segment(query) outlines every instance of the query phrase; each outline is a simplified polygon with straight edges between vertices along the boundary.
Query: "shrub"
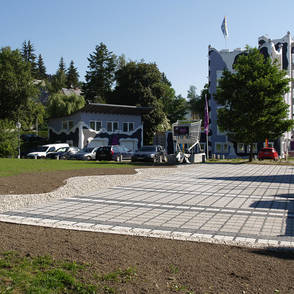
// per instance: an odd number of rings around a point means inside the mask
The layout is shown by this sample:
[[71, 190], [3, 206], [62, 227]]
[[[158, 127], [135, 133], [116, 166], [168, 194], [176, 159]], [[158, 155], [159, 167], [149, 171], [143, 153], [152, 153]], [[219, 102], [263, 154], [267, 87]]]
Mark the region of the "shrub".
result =
[[15, 122], [4, 119], [5, 120], [0, 120], [0, 157], [7, 157], [11, 156], [14, 157], [17, 155], [18, 151], [17, 149], [18, 145], [18, 134], [16, 129]]

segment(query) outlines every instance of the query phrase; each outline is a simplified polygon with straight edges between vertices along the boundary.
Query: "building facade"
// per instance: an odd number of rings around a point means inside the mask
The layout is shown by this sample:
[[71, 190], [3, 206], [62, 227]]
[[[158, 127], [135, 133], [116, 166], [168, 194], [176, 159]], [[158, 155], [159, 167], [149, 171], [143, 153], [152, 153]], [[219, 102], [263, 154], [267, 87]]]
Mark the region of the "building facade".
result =
[[142, 114], [147, 113], [152, 109], [148, 107], [141, 107], [121, 105], [101, 104], [90, 103], [80, 110], [68, 116], [49, 119], [48, 125], [50, 142], [66, 142], [73, 146], [76, 146], [80, 148], [87, 146], [98, 147], [96, 146], [117, 145], [123, 145], [132, 150], [136, 150], [143, 145], [143, 131]]
[[[223, 71], [225, 70], [233, 71], [233, 66], [237, 58], [240, 54], [244, 54], [245, 50], [240, 48], [235, 49], [234, 51], [224, 50], [219, 51], [209, 46], [208, 50], [209, 56], [209, 91], [210, 95], [209, 104], [209, 116], [210, 120], [209, 129], [209, 153], [223, 156], [227, 158], [245, 157], [249, 155], [249, 146], [247, 146], [241, 142], [230, 142], [227, 135], [225, 133], [221, 132], [217, 125], [217, 111], [220, 106], [215, 102], [214, 97], [218, 85], [218, 81], [222, 76]], [[264, 56], [269, 57], [278, 61], [280, 68], [286, 71], [289, 78], [293, 78], [294, 62], [294, 42], [289, 32], [285, 36], [280, 39], [276, 39], [272, 40], [265, 36], [260, 37], [258, 40], [258, 47], [260, 51]], [[285, 156], [291, 148], [291, 142], [292, 132], [286, 132], [277, 140], [273, 142], [269, 142], [269, 144], [277, 149], [281, 157]], [[290, 92], [284, 96], [285, 101], [289, 106], [289, 119], [293, 119], [293, 82], [289, 82]], [[259, 149], [263, 147], [264, 142], [255, 142], [253, 152], [256, 153]]]

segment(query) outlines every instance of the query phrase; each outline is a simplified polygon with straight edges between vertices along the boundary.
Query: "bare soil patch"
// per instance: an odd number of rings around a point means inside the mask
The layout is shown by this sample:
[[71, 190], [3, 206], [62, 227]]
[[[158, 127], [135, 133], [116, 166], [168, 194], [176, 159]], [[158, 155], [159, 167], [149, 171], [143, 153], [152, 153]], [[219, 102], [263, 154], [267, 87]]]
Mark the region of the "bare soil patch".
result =
[[[294, 251], [280, 251], [260, 250], [221, 245], [151, 238], [118, 235], [57, 229], [4, 223], [0, 223], [0, 252], [11, 250], [17, 251], [24, 255], [38, 256], [43, 255], [50, 255], [57, 259], [73, 261], [90, 264], [90, 269], [84, 278], [85, 282], [94, 282], [92, 273], [108, 273], [116, 270], [131, 267], [136, 270], [136, 277], [127, 283], [115, 284], [116, 293], [237, 293], [245, 294], [252, 293], [284, 293], [289, 294], [294, 293]], [[64, 184], [65, 179], [72, 176], [79, 176], [100, 175], [119, 173], [136, 173], [133, 168], [108, 168], [106, 169], [91, 169], [37, 174], [0, 178], [0, 194], [6, 194], [13, 190], [16, 193], [35, 193], [48, 192]]]

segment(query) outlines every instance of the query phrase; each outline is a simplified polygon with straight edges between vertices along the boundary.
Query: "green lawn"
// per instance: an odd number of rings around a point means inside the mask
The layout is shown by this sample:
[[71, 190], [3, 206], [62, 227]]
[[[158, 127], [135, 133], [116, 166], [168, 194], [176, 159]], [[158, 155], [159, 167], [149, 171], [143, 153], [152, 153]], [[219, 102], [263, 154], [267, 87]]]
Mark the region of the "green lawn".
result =
[[58, 170], [71, 170], [75, 169], [96, 168], [103, 168], [108, 167], [112, 168], [121, 167], [130, 167], [134, 165], [127, 163], [106, 162], [84, 161], [60, 160], [47, 160], [25, 159], [16, 159], [0, 158], [0, 177], [6, 176], [10, 176], [25, 173], [36, 172], [42, 172]]

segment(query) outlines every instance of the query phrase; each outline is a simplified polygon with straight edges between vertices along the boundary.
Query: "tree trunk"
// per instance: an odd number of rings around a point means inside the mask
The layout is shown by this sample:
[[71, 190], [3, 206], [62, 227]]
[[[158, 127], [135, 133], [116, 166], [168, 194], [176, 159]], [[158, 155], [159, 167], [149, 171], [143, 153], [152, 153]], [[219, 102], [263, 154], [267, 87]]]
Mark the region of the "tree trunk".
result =
[[250, 151], [249, 158], [249, 162], [252, 162], [253, 158], [253, 143], [250, 143]]

